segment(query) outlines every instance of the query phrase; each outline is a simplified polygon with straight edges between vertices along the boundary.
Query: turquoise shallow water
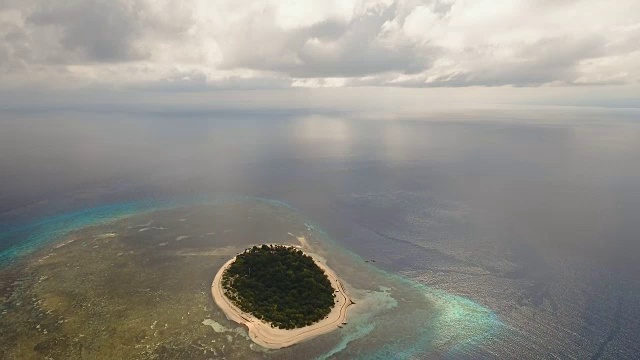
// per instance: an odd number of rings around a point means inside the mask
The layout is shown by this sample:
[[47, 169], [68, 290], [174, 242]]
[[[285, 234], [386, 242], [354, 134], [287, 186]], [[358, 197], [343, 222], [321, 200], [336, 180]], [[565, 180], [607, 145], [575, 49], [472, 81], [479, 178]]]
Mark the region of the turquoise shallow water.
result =
[[179, 202], [168, 200], [140, 200], [136, 201], [106, 204], [80, 210], [32, 220], [19, 225], [4, 227], [0, 233], [0, 246], [9, 242], [12, 244], [0, 251], [0, 267], [12, 263], [20, 258], [77, 230], [92, 226], [104, 224], [137, 214], [175, 206]]
[[[354, 316], [351, 320], [355, 325], [332, 350], [323, 355], [319, 359], [328, 359], [346, 349], [350, 344], [367, 337], [375, 338], [370, 348], [358, 352], [356, 358], [363, 359], [400, 359], [435, 358], [454, 359], [487, 358], [493, 357], [483, 348], [497, 338], [510, 335], [508, 329], [493, 311], [470, 299], [427, 286], [397, 274], [370, 265], [366, 268], [391, 284], [397, 285], [394, 296], [401, 298], [414, 292], [419, 293], [426, 301], [422, 304], [403, 304], [404, 308], [387, 318], [383, 317]], [[344, 248], [317, 224], [308, 219], [302, 219], [307, 227], [318, 234], [324, 248], [332, 256], [341, 256], [348, 259], [342, 263], [363, 263], [364, 259], [357, 254]], [[390, 308], [398, 307], [398, 301], [388, 296], [389, 288], [381, 288], [382, 292], [375, 292], [376, 300]], [[270, 200], [271, 205], [285, 207], [300, 217], [300, 212], [285, 203]], [[398, 322], [402, 323], [412, 331], [393, 326]], [[433, 308], [421, 308], [427, 304]], [[401, 288], [410, 290], [402, 293]]]
[[[426, 354], [435, 354], [443, 358], [468, 358], [478, 354], [477, 350], [504, 331], [505, 327], [492, 311], [471, 300], [420, 284], [401, 276], [366, 265], [367, 270], [387, 284], [397, 284], [396, 293], [388, 294], [389, 288], [382, 288], [369, 294], [369, 301], [381, 309], [401, 308], [385, 316], [383, 311], [375, 317], [365, 313], [354, 315], [347, 330], [343, 332], [339, 341], [318, 359], [340, 357], [371, 359], [409, 359], [420, 358]], [[354, 253], [343, 248], [315, 223], [303, 217], [299, 211], [285, 203], [273, 200], [245, 197], [201, 197], [197, 199], [179, 200], [147, 200], [107, 204], [40, 219], [4, 230], [0, 235], [0, 241], [7, 239], [20, 239], [18, 243], [0, 252], [0, 262], [4, 265], [13, 263], [21, 258], [78, 230], [88, 227], [107, 224], [128, 217], [174, 207], [197, 204], [253, 201], [269, 205], [279, 214], [296, 218], [307, 227], [323, 250], [335, 257], [336, 261], [344, 264], [353, 263], [362, 264], [364, 259]], [[395, 297], [415, 296], [419, 294], [422, 299], [413, 304], [399, 306]], [[426, 304], [430, 308], [422, 308]]]

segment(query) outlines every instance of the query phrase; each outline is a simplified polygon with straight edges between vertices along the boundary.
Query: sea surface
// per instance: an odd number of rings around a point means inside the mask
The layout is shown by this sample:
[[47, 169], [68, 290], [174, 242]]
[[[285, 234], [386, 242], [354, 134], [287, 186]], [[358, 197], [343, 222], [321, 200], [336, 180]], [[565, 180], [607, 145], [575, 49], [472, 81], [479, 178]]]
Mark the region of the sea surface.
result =
[[[4, 273], [0, 282], [3, 298], [0, 321], [11, 313], [17, 286], [7, 281], [46, 250], [92, 229], [127, 228], [122, 222], [226, 199], [254, 204], [261, 202], [295, 215], [297, 225], [314, 233], [320, 247], [353, 277], [354, 288], [367, 289], [382, 302], [425, 296], [421, 301], [397, 307], [398, 327], [383, 325], [395, 322], [389, 312], [355, 324], [306, 351], [320, 358], [507, 358], [636, 359], [640, 350], [640, 110], [548, 107], [531, 106], [452, 112], [446, 116], [362, 118], [350, 113], [297, 111], [229, 112], [3, 111], [0, 115], [0, 260]], [[370, 273], [365, 280], [357, 278], [357, 272]], [[372, 281], [386, 284], [382, 289], [373, 287]], [[349, 260], [363, 267], [348, 268]], [[52, 342], [38, 349], [56, 348]]]

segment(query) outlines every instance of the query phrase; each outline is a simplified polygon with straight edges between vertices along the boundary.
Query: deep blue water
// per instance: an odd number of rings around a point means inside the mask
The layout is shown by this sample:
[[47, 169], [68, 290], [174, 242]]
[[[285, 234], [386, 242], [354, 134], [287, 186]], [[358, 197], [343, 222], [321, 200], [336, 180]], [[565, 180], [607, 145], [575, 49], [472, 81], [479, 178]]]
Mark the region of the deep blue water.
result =
[[640, 351], [640, 222], [640, 125], [638, 113], [555, 109], [552, 122], [546, 112], [509, 112], [455, 115], [449, 119], [359, 120], [349, 116], [284, 114], [273, 115], [211, 114], [146, 115], [73, 113], [0, 114], [0, 261], [7, 262], [75, 229], [170, 205], [177, 199], [198, 199], [225, 193], [276, 199], [293, 206], [324, 228], [338, 243], [388, 271], [451, 294], [463, 296], [494, 311], [510, 332], [488, 344], [464, 344], [471, 349], [452, 352], [452, 357], [472, 353], [489, 358], [511, 357], [608, 358], [636, 358]]

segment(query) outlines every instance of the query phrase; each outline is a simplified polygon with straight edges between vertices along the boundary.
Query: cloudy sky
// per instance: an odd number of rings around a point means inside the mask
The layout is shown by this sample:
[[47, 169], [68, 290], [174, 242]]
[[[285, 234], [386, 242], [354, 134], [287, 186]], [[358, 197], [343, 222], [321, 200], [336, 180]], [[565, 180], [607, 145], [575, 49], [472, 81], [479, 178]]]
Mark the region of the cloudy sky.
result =
[[585, 87], [608, 94], [615, 93], [626, 99], [633, 98], [640, 82], [640, 0], [323, 0], [319, 1], [171, 0], [0, 0], [0, 91], [24, 91], [28, 89], [124, 89], [142, 91], [184, 92], [222, 90], [317, 88], [366, 88], [463, 89], [529, 88], [540, 94], [559, 88], [578, 93]]

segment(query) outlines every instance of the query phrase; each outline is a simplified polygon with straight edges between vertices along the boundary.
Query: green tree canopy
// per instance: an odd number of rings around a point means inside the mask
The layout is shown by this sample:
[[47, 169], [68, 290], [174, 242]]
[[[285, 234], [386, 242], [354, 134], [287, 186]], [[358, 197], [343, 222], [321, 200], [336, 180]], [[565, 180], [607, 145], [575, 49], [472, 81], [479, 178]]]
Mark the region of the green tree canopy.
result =
[[235, 260], [225, 271], [222, 278], [222, 285], [226, 296], [242, 310], [270, 323], [274, 327], [290, 329], [308, 326], [326, 317], [334, 305], [334, 291], [328, 278], [322, 269], [318, 267], [311, 257], [296, 248], [279, 245], [263, 245], [253, 247], [238, 255]]

